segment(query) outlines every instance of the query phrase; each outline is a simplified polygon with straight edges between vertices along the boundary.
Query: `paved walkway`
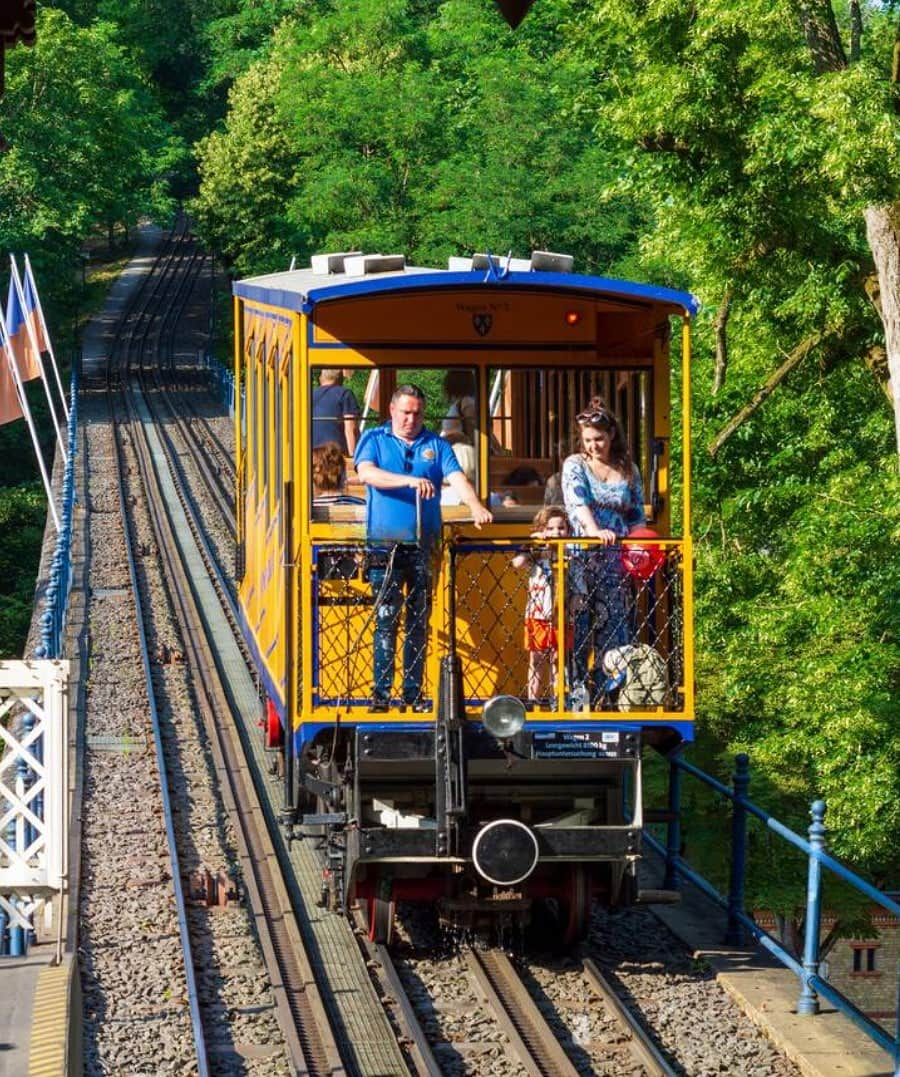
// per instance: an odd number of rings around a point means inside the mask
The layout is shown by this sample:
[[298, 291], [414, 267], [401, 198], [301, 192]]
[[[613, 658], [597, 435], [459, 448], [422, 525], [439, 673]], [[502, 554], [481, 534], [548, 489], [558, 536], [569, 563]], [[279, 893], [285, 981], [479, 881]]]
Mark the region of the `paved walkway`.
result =
[[82, 375], [87, 383], [105, 374], [103, 368], [118, 324], [133, 294], [151, 269], [165, 234], [163, 230], [152, 225], [144, 225], [139, 230], [138, 243], [133, 257], [110, 289], [101, 311], [92, 318], [86, 327], [82, 343]]
[[[806, 1077], [891, 1077], [894, 1071], [889, 1056], [845, 1017], [822, 999], [820, 1014], [813, 1016], [799, 1016], [795, 1010], [801, 987], [798, 978], [761, 947], [739, 951], [724, 944], [728, 916], [721, 908], [687, 882], [683, 888], [683, 902], [670, 906], [654, 906], [654, 914], [687, 945], [697, 959], [705, 961], [716, 973], [718, 981], [744, 1012], [794, 1063]], [[654, 856], [642, 865], [642, 886], [661, 886], [662, 865]]]

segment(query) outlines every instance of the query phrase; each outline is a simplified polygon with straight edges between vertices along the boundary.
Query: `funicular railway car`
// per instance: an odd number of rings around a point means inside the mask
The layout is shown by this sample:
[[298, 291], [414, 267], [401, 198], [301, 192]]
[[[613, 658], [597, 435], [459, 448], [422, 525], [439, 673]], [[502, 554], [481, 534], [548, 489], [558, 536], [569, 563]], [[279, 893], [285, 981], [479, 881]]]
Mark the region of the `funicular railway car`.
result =
[[[246, 279], [234, 285], [236, 323], [238, 584], [242, 626], [265, 690], [267, 746], [281, 756], [285, 787], [284, 821], [294, 836], [315, 834], [323, 857], [323, 899], [338, 909], [355, 900], [366, 904], [373, 939], [389, 938], [397, 900], [430, 902], [451, 928], [477, 931], [541, 917], [571, 941], [587, 930], [592, 900], [624, 905], [639, 899], [635, 876], [643, 824], [641, 770], [643, 749], [671, 750], [694, 736], [689, 426], [690, 325], [697, 301], [685, 292], [572, 273], [569, 258], [537, 252], [528, 260], [452, 259], [448, 271], [412, 267], [400, 256], [322, 255], [309, 268]], [[386, 700], [374, 694], [373, 639], [397, 547], [368, 539], [364, 488], [348, 456], [346, 491], [360, 502], [315, 499], [311, 470], [312, 404], [321, 371], [341, 371], [360, 402], [359, 433], [390, 422], [393, 390], [410, 382], [426, 386], [426, 425], [466, 442], [472, 483], [494, 519], [479, 529], [451, 489], [441, 494], [439, 538], [424, 551], [430, 588], [420, 694], [405, 700], [399, 666]], [[614, 412], [641, 477], [645, 529], [605, 542], [595, 538], [534, 538], [532, 519], [573, 452], [586, 406]], [[544, 564], [558, 641], [543, 688], [530, 684], [523, 631], [531, 577], [514, 563]], [[440, 391], [463, 377], [468, 430]], [[680, 379], [670, 377], [672, 328], [679, 325]], [[618, 636], [605, 637], [591, 620], [619, 617]], [[616, 591], [615, 603], [589, 591], [601, 586]], [[679, 454], [673, 459], [672, 424], [680, 424]]]

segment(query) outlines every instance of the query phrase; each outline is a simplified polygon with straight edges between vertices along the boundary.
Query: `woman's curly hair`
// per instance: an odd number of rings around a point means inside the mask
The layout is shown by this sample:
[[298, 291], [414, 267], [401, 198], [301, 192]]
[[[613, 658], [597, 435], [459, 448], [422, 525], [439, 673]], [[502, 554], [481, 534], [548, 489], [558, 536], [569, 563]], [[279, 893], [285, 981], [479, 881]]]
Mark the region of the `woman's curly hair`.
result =
[[346, 474], [346, 467], [344, 457], [340, 447], [336, 442], [330, 441], [313, 448], [312, 453], [312, 479], [315, 493], [321, 493], [338, 491], [343, 487]]

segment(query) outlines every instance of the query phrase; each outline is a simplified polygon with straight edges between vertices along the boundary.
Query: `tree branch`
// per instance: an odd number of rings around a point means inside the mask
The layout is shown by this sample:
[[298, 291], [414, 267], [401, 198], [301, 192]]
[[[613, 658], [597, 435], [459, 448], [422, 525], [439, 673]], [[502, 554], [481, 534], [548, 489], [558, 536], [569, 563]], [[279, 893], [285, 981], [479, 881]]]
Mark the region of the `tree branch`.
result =
[[807, 338], [792, 351], [781, 365], [745, 406], [738, 411], [713, 440], [709, 448], [710, 457], [714, 457], [721, 447], [732, 435], [762, 404], [771, 394], [778, 385], [824, 338], [824, 333], [817, 333]]
[[850, 0], [850, 24], [851, 28], [850, 51], [849, 60], [851, 64], [857, 62], [860, 58], [860, 47], [862, 32], [862, 21], [861, 8], [859, 0]]
[[716, 351], [714, 380], [711, 392], [714, 397], [724, 385], [727, 370], [728, 358], [727, 324], [730, 312], [733, 295], [733, 290], [731, 284], [726, 286], [722, 302], [713, 324], [715, 333]]

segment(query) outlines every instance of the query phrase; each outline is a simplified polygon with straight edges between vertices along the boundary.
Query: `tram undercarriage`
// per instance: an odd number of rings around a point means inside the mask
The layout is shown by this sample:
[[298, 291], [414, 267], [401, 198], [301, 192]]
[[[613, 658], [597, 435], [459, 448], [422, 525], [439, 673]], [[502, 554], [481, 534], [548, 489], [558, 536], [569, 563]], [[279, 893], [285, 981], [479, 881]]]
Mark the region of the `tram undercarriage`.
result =
[[[380, 942], [389, 939], [397, 901], [435, 904], [442, 925], [450, 931], [480, 935], [526, 928], [538, 909], [551, 908], [561, 942], [570, 943], [587, 933], [593, 900], [610, 905], [630, 905], [637, 896], [636, 875], [642, 823], [640, 737], [636, 729], [569, 730], [510, 727], [502, 709], [519, 702], [504, 696], [492, 719], [479, 724], [459, 717], [452, 692], [444, 692], [435, 725], [359, 726], [345, 735], [336, 754], [309, 753], [299, 781], [302, 789], [316, 797], [317, 811], [304, 813], [301, 824], [321, 834], [324, 857], [323, 901], [336, 908], [358, 900], [367, 907], [371, 936]], [[442, 689], [454, 679], [446, 668]]]

